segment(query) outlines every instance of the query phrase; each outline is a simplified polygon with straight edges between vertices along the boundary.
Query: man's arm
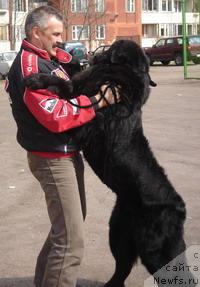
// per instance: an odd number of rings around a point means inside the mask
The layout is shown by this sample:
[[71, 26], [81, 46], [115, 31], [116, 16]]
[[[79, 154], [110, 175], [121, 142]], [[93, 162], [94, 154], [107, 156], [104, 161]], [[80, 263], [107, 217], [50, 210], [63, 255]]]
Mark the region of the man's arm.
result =
[[[28, 109], [39, 122], [49, 130], [56, 133], [62, 132], [82, 125], [92, 120], [95, 116], [95, 111], [93, 107], [85, 109], [79, 108], [72, 105], [65, 100], [61, 99], [56, 95], [45, 89], [41, 90], [36, 90], [26, 89], [24, 95], [24, 102]], [[91, 102], [88, 97], [82, 95], [74, 99], [70, 99], [76, 104], [82, 106], [87, 105], [91, 105]]]

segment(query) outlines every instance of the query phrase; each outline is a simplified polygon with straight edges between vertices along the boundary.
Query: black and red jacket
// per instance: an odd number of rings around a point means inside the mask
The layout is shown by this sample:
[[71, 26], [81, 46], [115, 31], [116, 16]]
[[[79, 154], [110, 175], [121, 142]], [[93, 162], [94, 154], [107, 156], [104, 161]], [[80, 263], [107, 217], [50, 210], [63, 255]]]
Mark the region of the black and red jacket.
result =
[[[47, 90], [37, 90], [35, 91], [28, 89], [24, 86], [23, 79], [29, 75], [35, 73], [42, 73], [53, 74], [68, 80], [70, 79], [67, 74], [57, 62], [68, 63], [71, 61], [71, 55], [57, 48], [57, 61], [51, 59], [46, 51], [38, 48], [29, 43], [28, 41], [24, 40], [22, 44], [21, 49], [14, 61], [8, 75], [6, 90], [9, 94], [11, 101], [12, 112], [18, 127], [17, 136], [17, 140], [22, 147], [28, 151], [45, 153], [45, 152], [66, 154], [77, 150], [77, 148], [74, 144], [69, 132], [70, 129], [83, 125], [95, 117], [95, 111], [92, 107], [87, 109], [78, 109], [56, 95]], [[90, 99], [84, 95], [81, 95], [73, 100], [80, 105], [87, 105], [91, 104]]]

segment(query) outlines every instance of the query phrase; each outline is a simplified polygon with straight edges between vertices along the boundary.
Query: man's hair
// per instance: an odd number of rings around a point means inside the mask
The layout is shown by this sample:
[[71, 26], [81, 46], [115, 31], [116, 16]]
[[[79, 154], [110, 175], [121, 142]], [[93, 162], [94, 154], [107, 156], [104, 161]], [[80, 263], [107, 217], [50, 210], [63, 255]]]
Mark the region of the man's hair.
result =
[[54, 7], [50, 6], [46, 5], [48, 6], [41, 6], [33, 10], [27, 15], [25, 23], [25, 33], [27, 38], [30, 39], [30, 33], [33, 27], [37, 26], [43, 29], [44, 29], [49, 18], [54, 17], [62, 22], [63, 22], [63, 17], [61, 13], [56, 9]]

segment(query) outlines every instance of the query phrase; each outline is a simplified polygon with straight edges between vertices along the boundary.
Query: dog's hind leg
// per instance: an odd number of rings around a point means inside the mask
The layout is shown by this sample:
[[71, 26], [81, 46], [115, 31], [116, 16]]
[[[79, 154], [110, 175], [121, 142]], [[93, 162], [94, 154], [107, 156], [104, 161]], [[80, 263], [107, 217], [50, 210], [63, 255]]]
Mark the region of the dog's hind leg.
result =
[[[150, 274], [154, 276], [154, 282], [160, 287], [171, 287], [180, 286], [182, 283], [186, 286], [191, 286], [191, 287], [195, 286], [195, 280], [190, 270], [186, 270], [187, 260], [185, 254], [185, 244], [182, 233], [181, 231], [178, 237], [176, 233], [176, 236], [164, 239], [161, 245], [159, 241], [159, 237], [154, 239], [153, 241], [151, 237], [151, 242], [149, 242], [149, 246], [145, 245], [141, 246], [140, 256], [142, 262], [149, 272]], [[158, 247], [156, 250], [156, 244]]]
[[126, 279], [130, 273], [133, 266], [138, 256], [136, 247], [135, 246], [131, 232], [132, 232], [131, 221], [131, 213], [127, 211], [127, 206], [125, 205], [119, 206], [121, 205], [117, 204], [114, 209], [111, 216], [110, 221], [110, 235], [109, 233], [110, 246], [112, 253], [115, 259], [115, 271], [112, 277], [105, 285], [105, 287], [123, 287]]

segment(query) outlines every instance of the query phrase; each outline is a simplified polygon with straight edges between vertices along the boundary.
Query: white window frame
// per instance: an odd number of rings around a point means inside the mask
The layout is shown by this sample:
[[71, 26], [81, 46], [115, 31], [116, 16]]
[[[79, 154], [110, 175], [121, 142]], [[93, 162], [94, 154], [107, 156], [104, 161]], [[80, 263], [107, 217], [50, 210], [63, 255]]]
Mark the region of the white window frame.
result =
[[142, 34], [144, 38], [154, 38], [158, 36], [157, 33], [158, 35], [158, 24], [142, 24]]
[[8, 0], [0, 0], [0, 10], [7, 10], [8, 8]]
[[18, 12], [26, 12], [27, 8], [26, 7], [26, 1], [24, 0], [16, 0], [14, 3], [15, 10]]
[[135, 0], [126, 0], [125, 5], [126, 3], [126, 5], [125, 9], [126, 13], [135, 13]]
[[[89, 39], [89, 27], [88, 25], [82, 26], [84, 25], [72, 25], [72, 40], [85, 40]], [[81, 33], [81, 37], [79, 37], [79, 33]]]
[[154, 11], [159, 11], [159, 0], [150, 0], [151, 4], [151, 8], [150, 5], [149, 0], [142, 0], [142, 10], [145, 11], [153, 12]]
[[86, 12], [88, 4], [88, 1], [86, 0], [72, 0], [71, 3], [71, 12], [74, 13], [79, 13]]
[[[164, 12], [172, 12], [173, 10], [173, 0], [161, 0], [161, 11]], [[163, 2], [167, 3], [166, 4], [166, 9], [163, 9]], [[171, 2], [171, 9], [169, 9], [169, 6]]]
[[175, 0], [174, 3], [174, 11], [178, 13], [181, 12], [182, 12], [182, 5], [181, 0]]
[[[105, 25], [96, 25], [96, 39], [101, 40], [101, 39], [105, 39]], [[101, 35], [102, 34], [104, 35]]]
[[105, 10], [105, 1], [103, 0], [95, 0], [95, 12], [104, 12]]
[[21, 41], [25, 38], [25, 34], [24, 25], [16, 25], [15, 28], [15, 35], [16, 41]]
[[0, 34], [0, 41], [8, 41], [9, 37], [8, 36], [8, 25], [2, 25], [4, 24], [0, 25], [0, 31], [1, 29]]

